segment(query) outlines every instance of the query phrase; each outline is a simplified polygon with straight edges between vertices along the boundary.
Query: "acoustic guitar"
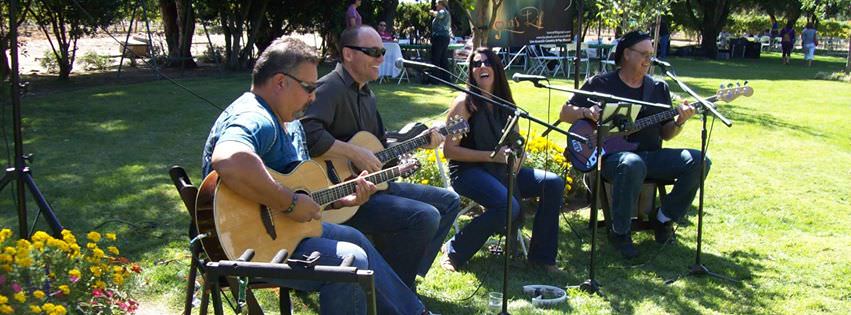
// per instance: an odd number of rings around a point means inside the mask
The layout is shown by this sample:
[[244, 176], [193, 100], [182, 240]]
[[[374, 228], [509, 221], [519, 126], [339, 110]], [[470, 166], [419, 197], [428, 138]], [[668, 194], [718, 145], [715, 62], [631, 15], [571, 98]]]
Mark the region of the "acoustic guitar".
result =
[[[398, 157], [409, 153], [431, 142], [431, 133], [422, 134], [385, 149], [379, 138], [368, 132], [362, 131], [355, 134], [347, 143], [371, 150], [383, 165]], [[337, 182], [355, 177], [360, 172], [350, 160], [322, 155], [311, 159], [319, 162], [325, 170], [328, 177], [332, 182]], [[464, 135], [470, 128], [464, 117], [456, 116], [449, 119], [446, 126], [437, 129], [442, 135], [455, 139]], [[323, 213], [323, 221], [338, 224], [345, 222], [355, 215], [359, 207], [347, 207]], [[377, 190], [386, 190], [389, 185], [385, 184], [376, 184]]]
[[[291, 254], [303, 238], [322, 236], [321, 221], [298, 222], [291, 219], [279, 210], [275, 211], [263, 205], [241, 196], [221, 181], [217, 172], [213, 171], [204, 180], [200, 186], [196, 202], [196, 223], [198, 232], [207, 235], [201, 239], [203, 248], [212, 262], [226, 259], [235, 260], [248, 248], [255, 249], [255, 261], [270, 261], [280, 249], [285, 249]], [[282, 185], [297, 193], [308, 195], [323, 208], [336, 201], [355, 192], [357, 182], [353, 180], [334, 185], [328, 180], [323, 169], [317, 162], [310, 160], [302, 162], [289, 173], [284, 174], [268, 169], [273, 178]], [[382, 183], [395, 178], [409, 175], [418, 169], [419, 162], [407, 160], [396, 166], [368, 175], [365, 180], [375, 183]]]
[[[581, 119], [574, 122], [569, 129], [570, 133], [579, 135], [588, 139], [587, 143], [579, 140], [568, 134], [568, 144], [563, 154], [578, 171], [588, 172], [596, 168], [597, 159], [595, 154], [597, 137], [596, 123], [588, 119]], [[675, 108], [636, 120], [631, 126], [622, 126], [624, 131], [611, 133], [603, 139], [602, 151], [603, 155], [625, 151], [633, 151], [638, 148], [638, 144], [627, 141], [626, 136], [661, 122], [672, 118], [679, 114]], [[734, 87], [722, 88], [706, 100], [710, 102], [722, 101], [729, 102], [741, 96], [750, 97], [753, 93], [753, 89], [748, 86], [738, 86]], [[694, 104], [700, 112], [702, 107], [699, 102]]]

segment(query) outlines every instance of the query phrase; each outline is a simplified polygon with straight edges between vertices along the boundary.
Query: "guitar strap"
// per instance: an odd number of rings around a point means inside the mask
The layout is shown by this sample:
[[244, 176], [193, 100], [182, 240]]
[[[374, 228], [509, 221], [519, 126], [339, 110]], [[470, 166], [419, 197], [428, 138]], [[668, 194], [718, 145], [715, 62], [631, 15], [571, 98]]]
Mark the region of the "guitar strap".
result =
[[643, 79], [643, 85], [642, 83], [643, 88], [642, 93], [642, 100], [646, 102], [649, 102], [652, 95], [654, 85], [654, 80], [649, 75], [645, 75]]

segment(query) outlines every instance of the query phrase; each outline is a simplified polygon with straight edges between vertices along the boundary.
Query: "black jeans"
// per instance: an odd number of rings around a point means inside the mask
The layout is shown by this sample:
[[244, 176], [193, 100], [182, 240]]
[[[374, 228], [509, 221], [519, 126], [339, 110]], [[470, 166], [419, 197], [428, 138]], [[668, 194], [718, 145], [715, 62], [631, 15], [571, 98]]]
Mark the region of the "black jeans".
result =
[[[445, 70], [450, 71], [449, 66], [449, 57], [448, 47], [450, 39], [448, 36], [433, 36], [431, 39], [431, 60], [433, 64]], [[450, 79], [449, 73], [442, 71], [435, 71], [438, 73], [431, 73], [435, 76], [446, 81], [453, 82]]]

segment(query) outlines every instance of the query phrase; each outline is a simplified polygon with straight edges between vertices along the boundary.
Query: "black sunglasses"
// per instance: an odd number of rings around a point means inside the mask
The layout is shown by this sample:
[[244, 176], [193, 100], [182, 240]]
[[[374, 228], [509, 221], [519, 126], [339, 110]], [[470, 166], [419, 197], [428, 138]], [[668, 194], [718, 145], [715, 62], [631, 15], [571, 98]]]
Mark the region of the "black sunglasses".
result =
[[382, 47], [383, 48], [365, 47], [353, 46], [349, 45], [345, 45], [344, 47], [352, 49], [357, 50], [365, 54], [374, 58], [378, 58], [384, 55], [386, 51], [386, 49]]
[[312, 84], [305, 81], [299, 79], [285, 72], [278, 72], [296, 81], [304, 90], [306, 92], [309, 94], [313, 93], [317, 88], [317, 84], [313, 83]]
[[486, 60], [474, 60], [470, 62], [470, 66], [473, 68], [477, 68], [483, 65], [487, 67], [491, 67], [492, 66], [489, 60], [485, 59]]

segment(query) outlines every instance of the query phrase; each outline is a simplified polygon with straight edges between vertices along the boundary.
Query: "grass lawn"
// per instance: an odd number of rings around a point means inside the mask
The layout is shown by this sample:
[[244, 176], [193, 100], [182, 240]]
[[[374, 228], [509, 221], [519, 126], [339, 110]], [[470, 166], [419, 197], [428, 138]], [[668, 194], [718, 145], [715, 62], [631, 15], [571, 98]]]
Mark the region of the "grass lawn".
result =
[[[512, 314], [609, 313], [820, 313], [851, 314], [851, 193], [851, 125], [844, 121], [851, 116], [851, 84], [814, 79], [817, 72], [836, 72], [844, 66], [844, 59], [818, 56], [816, 66], [807, 69], [797, 54], [793, 66], [780, 65], [779, 55], [770, 53], [757, 60], [710, 61], [673, 58], [672, 63], [685, 81], [705, 96], [724, 83], [748, 80], [756, 94], [719, 107], [734, 123], [733, 129], [715, 123], [709, 153], [714, 163], [706, 187], [703, 263], [715, 272], [741, 280], [738, 284], [709, 278], [683, 278], [668, 286], [664, 281], [684, 274], [695, 258], [696, 210], [677, 228], [678, 242], [661, 248], [648, 232], [635, 235], [641, 255], [635, 262], [624, 263], [609, 247], [600, 230], [597, 276], [606, 297], [592, 296], [570, 289], [570, 302], [550, 310], [535, 310], [522, 292], [522, 284], [546, 284], [570, 288], [587, 278], [587, 211], [567, 213], [562, 217], [558, 263], [567, 273], [556, 277], [530, 268], [521, 259], [512, 263], [509, 292]], [[36, 180], [66, 227], [78, 233], [94, 229], [119, 232], [122, 252], [145, 267], [144, 282], [139, 288], [143, 309], [179, 312], [188, 264], [186, 229], [189, 218], [166, 173], [172, 164], [184, 165], [196, 183], [200, 182], [200, 153], [210, 127], [220, 110], [164, 81], [121, 86], [112, 85], [53, 92], [23, 99], [25, 151], [36, 153], [32, 166]], [[501, 258], [480, 252], [461, 273], [449, 274], [436, 265], [428, 276], [418, 286], [423, 301], [436, 312], [444, 314], [475, 314], [487, 312], [487, 292], [501, 290]], [[385, 84], [374, 86], [387, 128], [398, 128], [410, 121], [439, 117], [455, 94], [444, 87]], [[223, 108], [249, 87], [248, 74], [227, 74], [181, 80], [182, 84]], [[548, 108], [548, 94], [525, 83], [511, 84], [518, 104], [541, 119], [552, 120], [568, 95], [554, 92]], [[669, 147], [699, 147], [699, 120], [693, 119]], [[17, 227], [11, 189], [5, 189], [0, 202], [0, 227]], [[295, 300], [298, 313], [316, 314], [316, 296], [300, 294]], [[5, 136], [11, 146], [10, 109], [5, 105]], [[262, 292], [261, 299], [274, 310], [273, 293]], [[568, 223], [577, 229], [582, 242], [571, 231]], [[572, 81], [556, 80], [555, 84], [572, 85]]]

